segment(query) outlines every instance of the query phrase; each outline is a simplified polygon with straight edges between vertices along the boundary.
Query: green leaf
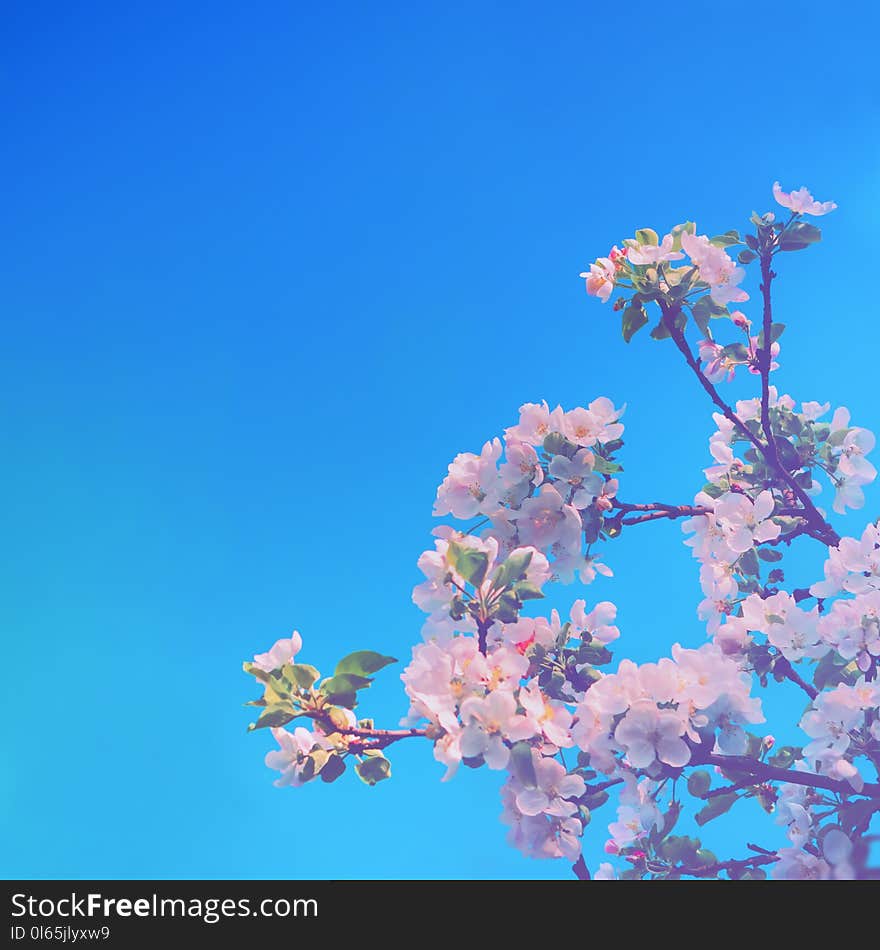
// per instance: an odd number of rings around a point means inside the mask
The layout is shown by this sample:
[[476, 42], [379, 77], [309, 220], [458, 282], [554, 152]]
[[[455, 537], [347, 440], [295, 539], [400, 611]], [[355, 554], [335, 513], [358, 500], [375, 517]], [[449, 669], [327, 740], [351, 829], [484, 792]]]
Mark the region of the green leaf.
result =
[[782, 335], [786, 327], [784, 323], [775, 322], [771, 324], [771, 342], [776, 342]]
[[832, 650], [823, 656], [819, 661], [813, 674], [813, 683], [819, 691], [829, 686], [835, 686], [845, 678], [843, 668], [847, 662], [841, 658]]
[[719, 305], [712, 300], [711, 296], [707, 294], [694, 302], [691, 307], [692, 316], [703, 334], [709, 336], [709, 323], [710, 319], [717, 319], [730, 316], [727, 307]]
[[563, 455], [568, 458], [572, 458], [576, 454], [580, 447], [568, 440], [562, 433], [556, 432], [551, 432], [544, 438], [543, 447], [545, 451], [552, 455]]
[[683, 836], [670, 835], [658, 845], [657, 851], [660, 856], [671, 863], [681, 863], [688, 864], [693, 863], [696, 853], [702, 845], [699, 839]]
[[590, 644], [582, 644], [577, 651], [577, 663], [589, 663], [596, 666], [604, 665], [610, 662], [613, 656], [610, 650], [600, 644], [588, 643]]
[[243, 671], [250, 675], [265, 683], [269, 680], [270, 674], [255, 665], [254, 663], [246, 661], [242, 665]]
[[657, 341], [671, 338], [671, 333], [662, 319], [661, 319], [651, 331], [650, 336]]
[[784, 251], [792, 251], [802, 249], [821, 240], [821, 232], [819, 228], [807, 222], [801, 221], [793, 224], [780, 235], [779, 242], [780, 249]]
[[355, 770], [359, 777], [369, 786], [374, 786], [379, 782], [391, 777], [391, 765], [389, 761], [381, 756], [370, 756], [357, 764]]
[[756, 259], [758, 255], [753, 250], [745, 249], [740, 251], [737, 258], [739, 263], [747, 264]]
[[721, 353], [722, 357], [733, 360], [737, 362], [744, 362], [748, 361], [750, 356], [748, 348], [743, 343], [735, 343], [724, 346]]
[[701, 827], [710, 821], [726, 813], [738, 799], [738, 795], [734, 792], [724, 794], [713, 797], [695, 816], [695, 820]]
[[540, 599], [545, 596], [540, 587], [532, 583], [526, 581], [522, 581], [514, 584], [513, 591], [521, 602], [532, 599]]
[[511, 554], [495, 571], [492, 585], [493, 589], [498, 590], [525, 579], [527, 570], [531, 563], [532, 557], [532, 551], [523, 550]]
[[771, 766], [788, 769], [797, 759], [801, 757], [802, 751], [801, 747], [791, 746], [783, 746], [767, 759]]
[[798, 469], [802, 467], [803, 463], [799, 454], [792, 444], [786, 438], [776, 439], [777, 453], [780, 461], [784, 468], [790, 472]]
[[303, 689], [309, 689], [319, 677], [320, 673], [315, 667], [308, 664], [287, 664], [283, 667], [282, 671], [287, 678]]
[[466, 582], [470, 583], [475, 587], [479, 587], [485, 578], [488, 567], [488, 555], [484, 552], [468, 548], [454, 541], [449, 541], [446, 556], [450, 565]]
[[659, 238], [656, 232], [652, 229], [648, 228], [638, 229], [635, 234], [636, 239], [640, 245], [659, 246]]
[[648, 318], [644, 309], [641, 305], [637, 306], [630, 305], [623, 311], [622, 318], [622, 332], [625, 342], [629, 343], [636, 332], [648, 323]]
[[335, 669], [335, 675], [346, 674], [353, 674], [357, 676], [366, 677], [379, 671], [390, 664], [397, 662], [395, 658], [372, 651], [363, 650], [351, 653], [340, 660]]
[[710, 243], [718, 247], [726, 247], [736, 245], [742, 243], [740, 236], [737, 230], [729, 230], [723, 234], [717, 235], [710, 239]]
[[526, 742], [522, 741], [514, 744], [511, 748], [508, 768], [521, 783], [528, 788], [533, 788], [537, 786], [537, 779], [534, 767], [531, 746]]
[[322, 781], [326, 783], [331, 783], [341, 776], [346, 769], [346, 765], [343, 759], [339, 755], [331, 754], [324, 765], [320, 772]]
[[744, 574], [755, 577], [759, 576], [760, 569], [757, 557], [754, 548], [751, 548], [739, 557], [739, 568]]
[[279, 727], [284, 725], [301, 715], [290, 703], [275, 703], [265, 707], [255, 723], [248, 725], [248, 731], [264, 728]]
[[[582, 518], [584, 535], [587, 544], [593, 544], [598, 538], [602, 520], [602, 516], [594, 506], [583, 510], [581, 514]], [[600, 458], [597, 455], [596, 462]]]
[[622, 467], [616, 462], [608, 460], [599, 455], [595, 455], [593, 463], [593, 470], [598, 473], [603, 474], [613, 474], [622, 471]]
[[372, 682], [371, 678], [349, 673], [335, 675], [323, 681], [320, 689], [331, 702], [338, 702], [337, 697], [354, 693], [361, 689], [368, 688]]
[[703, 798], [709, 790], [711, 786], [711, 776], [706, 770], [698, 770], [691, 773], [687, 781], [687, 787], [690, 794], [698, 798]]
[[758, 557], [767, 562], [777, 562], [781, 560], [783, 556], [781, 552], [774, 548], [763, 547], [757, 550]]
[[519, 599], [515, 593], [508, 589], [502, 593], [492, 611], [491, 616], [503, 623], [514, 623], [518, 618], [520, 609], [522, 605]]

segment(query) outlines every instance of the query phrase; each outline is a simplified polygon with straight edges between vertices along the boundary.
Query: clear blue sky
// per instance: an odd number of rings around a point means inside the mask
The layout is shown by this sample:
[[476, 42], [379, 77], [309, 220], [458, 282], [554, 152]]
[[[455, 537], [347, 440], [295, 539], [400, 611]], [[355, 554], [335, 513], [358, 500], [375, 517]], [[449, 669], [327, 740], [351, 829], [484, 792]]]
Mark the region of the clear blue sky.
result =
[[[2, 60], [4, 220], [0, 428], [2, 507], [3, 764], [0, 791], [0, 870], [6, 877], [568, 877], [565, 862], [528, 862], [505, 845], [495, 773], [466, 771], [444, 786], [427, 744], [394, 749], [394, 780], [371, 791], [351, 777], [334, 785], [279, 791], [262, 761], [271, 737], [245, 734], [254, 690], [239, 663], [296, 627], [305, 639], [304, 659], [326, 669], [348, 650], [369, 647], [407, 659], [422, 619], [410, 600], [418, 554], [429, 545], [433, 495], [451, 457], [504, 430], [525, 400], [580, 405], [602, 393], [627, 404], [624, 498], [687, 501], [700, 486], [711, 424], [706, 405], [670, 349], [641, 335], [626, 348], [616, 315], [587, 298], [577, 272], [639, 226], [663, 229], [689, 217], [708, 233], [744, 225], [751, 210], [770, 210], [773, 180], [838, 201], [821, 246], [782, 261], [777, 317], [788, 322], [778, 383], [798, 397], [847, 404], [858, 422], [880, 430], [876, 391], [878, 325], [871, 284], [880, 203], [875, 5], [858, 1], [832, 17], [826, 3], [598, 3], [288, 4], [31, 4], [6, 10]], [[585, 592], [620, 604], [618, 655], [644, 660], [668, 653], [669, 643], [701, 644], [696, 568], [675, 524], [633, 530], [607, 553], [617, 577]], [[406, 709], [397, 668], [384, 671], [365, 710], [392, 725]], [[588, 831], [590, 865], [597, 866], [604, 828]], [[821, 577], [822, 549], [808, 548], [810, 577]]]

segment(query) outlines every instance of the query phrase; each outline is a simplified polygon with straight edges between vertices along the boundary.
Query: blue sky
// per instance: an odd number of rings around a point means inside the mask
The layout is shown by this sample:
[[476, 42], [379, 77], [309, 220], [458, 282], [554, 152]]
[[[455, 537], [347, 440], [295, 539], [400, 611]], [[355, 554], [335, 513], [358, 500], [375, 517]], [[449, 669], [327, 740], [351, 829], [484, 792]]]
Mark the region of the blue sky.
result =
[[[150, 6], [26, 4], [7, 14], [3, 61], [5, 220], [2, 371], [2, 596], [4, 760], [0, 790], [0, 872], [9, 877], [567, 877], [565, 862], [528, 862], [505, 845], [495, 773], [469, 772], [444, 785], [427, 745], [394, 749], [394, 780], [371, 790], [352, 780], [296, 791], [275, 789], [262, 761], [271, 737], [245, 734], [254, 690], [239, 664], [296, 627], [305, 639], [304, 659], [328, 671], [343, 653], [367, 646], [406, 660], [422, 621], [410, 598], [419, 553], [430, 544], [432, 497], [451, 457], [503, 431], [526, 400], [581, 405], [602, 394], [627, 405], [624, 498], [686, 502], [701, 485], [711, 424], [708, 407], [669, 347], [640, 336], [625, 347], [616, 314], [585, 297], [578, 271], [639, 226], [661, 230], [689, 217], [708, 233], [744, 226], [751, 210], [770, 210], [773, 180], [838, 201], [820, 246], [782, 261], [776, 313], [787, 325], [778, 384], [797, 397], [849, 405], [857, 422], [877, 430], [876, 355], [880, 339], [869, 277], [880, 203], [874, 36], [879, 15], [867, 2], [829, 19], [826, 4], [525, 4], [198, 4]], [[561, 592], [559, 601], [612, 599], [620, 605], [618, 655], [644, 660], [702, 642], [696, 570], [676, 524], [634, 529], [607, 553], [616, 579]], [[406, 709], [397, 668], [389, 668], [373, 688], [365, 711], [392, 725]], [[821, 576], [821, 548], [799, 554], [808, 577]], [[597, 865], [604, 829], [588, 831], [590, 864]], [[852, 533], [867, 517], [840, 521]], [[876, 488], [864, 515], [877, 516]]]

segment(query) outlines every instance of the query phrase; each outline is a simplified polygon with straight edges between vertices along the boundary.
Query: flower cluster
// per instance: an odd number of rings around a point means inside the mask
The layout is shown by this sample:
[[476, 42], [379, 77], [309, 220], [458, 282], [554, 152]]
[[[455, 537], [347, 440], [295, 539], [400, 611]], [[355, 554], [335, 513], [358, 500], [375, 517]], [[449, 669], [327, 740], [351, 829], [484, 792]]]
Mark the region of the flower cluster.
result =
[[[480, 537], [495, 539], [503, 556], [524, 545], [535, 549], [552, 561], [553, 577], [569, 582], [577, 575], [586, 584], [598, 573], [609, 573], [608, 569], [583, 549], [600, 537], [604, 515], [611, 509], [618, 485], [612, 475], [620, 469], [613, 457], [622, 445], [623, 424], [619, 420], [624, 409], [616, 409], [610, 400], [601, 396], [584, 408], [550, 410], [547, 403], [522, 405], [518, 424], [505, 430], [503, 445], [499, 438], [486, 443], [480, 455], [462, 453], [454, 459], [437, 493], [434, 515], [467, 519], [483, 516], [486, 526]], [[433, 552], [419, 563], [429, 580], [437, 577], [435, 568], [438, 562]], [[418, 605], [433, 614], [437, 611], [426, 607], [424, 584], [416, 596]]]
[[[836, 514], [864, 506], [864, 489], [878, 474], [867, 457], [876, 445], [871, 431], [852, 425], [848, 409], [795, 400], [770, 384], [784, 326], [772, 320], [769, 299], [775, 255], [806, 248], [820, 239], [819, 229], [802, 218], [828, 214], [837, 205], [815, 200], [805, 188], [786, 194], [776, 182], [772, 194], [791, 217], [752, 214], [753, 233], [699, 234], [691, 221], [660, 235], [642, 228], [582, 273], [588, 293], [620, 310], [626, 342], [648, 321], [648, 308], [660, 310], [651, 338], [672, 341], [717, 408], [705, 483], [691, 505], [631, 504], [618, 498], [623, 411], [604, 396], [569, 411], [543, 402], [521, 405], [518, 422], [475, 452], [458, 454], [437, 491], [433, 514], [446, 519], [417, 563], [424, 577], [411, 596], [427, 617], [401, 677], [410, 708], [399, 729], [381, 730], [355, 712], [362, 692], [393, 658], [363, 649], [342, 658], [329, 678], [301, 660], [302, 638], [295, 632], [243, 666], [264, 689], [254, 729], [270, 728], [279, 748], [266, 754], [266, 765], [281, 773], [276, 785], [298, 786], [318, 778], [331, 783], [350, 765], [368, 786], [391, 777], [386, 747], [407, 738], [428, 739], [448, 781], [465, 766], [503, 772], [502, 815], [511, 845], [530, 858], [567, 858], [580, 878], [589, 875], [581, 853], [583, 834], [597, 810], [618, 795], [596, 879], [702, 877], [843, 879], [864, 876], [868, 859], [866, 835], [880, 808], [880, 709], [880, 523], [870, 523], [859, 537], [840, 538], [815, 500], [829, 480]], [[662, 518], [679, 518], [698, 567], [702, 595], [697, 611], [710, 638], [696, 649], [673, 644], [670, 656], [640, 664], [624, 658], [608, 673], [619, 631], [614, 603], [576, 600], [567, 612], [529, 616], [529, 602], [543, 598], [548, 585], [612, 574], [597, 550], [638, 525]], [[748, 844], [752, 854], [721, 861], [696, 837], [675, 833], [685, 791], [702, 805], [693, 817], [700, 828], [749, 797], [784, 827], [789, 844], [774, 850]], [[773, 681], [801, 690], [810, 702], [794, 724], [803, 744], [778, 746], [776, 738], [748, 730], [765, 719], [757, 689]], [[823, 579], [801, 588], [787, 582], [786, 550], [801, 535], [820, 541], [827, 550]], [[747, 302], [744, 266], [760, 260], [764, 308], [759, 326], [730, 304]], [[760, 394], [730, 406], [715, 388], [743, 366], [759, 381]], [[712, 325], [738, 333], [734, 342], [720, 343]], [[694, 351], [688, 337], [692, 323], [700, 334]]]

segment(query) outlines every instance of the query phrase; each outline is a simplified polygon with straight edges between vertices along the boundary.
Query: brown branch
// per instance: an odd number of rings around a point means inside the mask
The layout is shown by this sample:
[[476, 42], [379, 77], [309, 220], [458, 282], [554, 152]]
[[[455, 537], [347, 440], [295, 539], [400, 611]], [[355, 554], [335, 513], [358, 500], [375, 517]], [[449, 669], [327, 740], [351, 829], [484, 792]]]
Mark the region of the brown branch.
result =
[[679, 308], [671, 308], [662, 302], [658, 301], [662, 314], [663, 321], [677, 347], [696, 376], [702, 387], [722, 413], [758, 450], [764, 452], [764, 445], [750, 430], [722, 398], [715, 387], [706, 377], [685, 338], [683, 331], [675, 325], [675, 314], [680, 312]]
[[844, 795], [858, 794], [870, 798], [880, 798], [880, 783], [865, 783], [861, 792], [856, 792], [847, 781], [837, 780], [816, 773], [785, 769], [762, 762], [743, 755], [726, 755], [709, 752], [698, 752], [688, 765], [710, 764], [749, 774], [760, 782], [776, 781], [808, 787], [825, 789]]
[[427, 730], [414, 728], [410, 729], [391, 730], [362, 728], [358, 727], [338, 727], [329, 722], [322, 725], [336, 733], [354, 737], [355, 741], [349, 742], [348, 747], [349, 751], [357, 753], [371, 749], [383, 749], [392, 744], [407, 738], [428, 738]]
[[771, 361], [772, 304], [771, 297], [771, 284], [776, 275], [771, 267], [772, 253], [772, 245], [764, 245], [761, 250], [760, 257], [761, 276], [762, 280], [760, 288], [762, 294], [763, 304], [762, 324], [763, 344], [759, 351], [759, 368], [762, 384], [761, 407], [761, 421], [766, 443], [763, 454], [768, 463], [781, 474], [806, 511], [805, 516], [808, 523], [815, 529], [816, 533], [810, 532], [813, 536], [826, 541], [832, 546], [836, 546], [840, 541], [839, 537], [822, 517], [801, 485], [780, 461], [770, 418], [769, 393], [769, 381]]
[[584, 859], [583, 854], [581, 854], [572, 866], [572, 870], [575, 876], [579, 880], [591, 880], [591, 876]]
[[[675, 317], [680, 311], [679, 306], [671, 307], [658, 299], [664, 325], [702, 387], [727, 419], [754, 445], [771, 467], [775, 469], [800, 501], [804, 510], [801, 516], [805, 518], [809, 526], [807, 533], [828, 546], [836, 546], [841, 538], [818, 512], [808, 495], [779, 461], [774, 442], [772, 449], [753, 433], [722, 398], [715, 387], [704, 374], [685, 337], [683, 330], [676, 326]], [[764, 347], [769, 358], [769, 346]], [[769, 281], [767, 292], [769, 301]]]

